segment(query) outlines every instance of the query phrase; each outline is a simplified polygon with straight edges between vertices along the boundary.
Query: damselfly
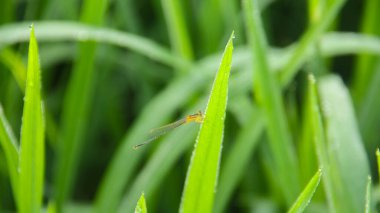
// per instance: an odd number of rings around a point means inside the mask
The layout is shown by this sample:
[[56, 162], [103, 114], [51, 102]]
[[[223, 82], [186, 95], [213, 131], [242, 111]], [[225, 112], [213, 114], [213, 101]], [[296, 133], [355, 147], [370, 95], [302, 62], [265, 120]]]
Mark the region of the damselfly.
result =
[[202, 123], [204, 118], [204, 114], [200, 111], [197, 113], [193, 114], [186, 116], [186, 117], [174, 122], [158, 128], [150, 130], [149, 139], [142, 143], [134, 146], [133, 148], [136, 149], [151, 142], [155, 140], [161, 136], [174, 129], [184, 124], [191, 123], [191, 122]]

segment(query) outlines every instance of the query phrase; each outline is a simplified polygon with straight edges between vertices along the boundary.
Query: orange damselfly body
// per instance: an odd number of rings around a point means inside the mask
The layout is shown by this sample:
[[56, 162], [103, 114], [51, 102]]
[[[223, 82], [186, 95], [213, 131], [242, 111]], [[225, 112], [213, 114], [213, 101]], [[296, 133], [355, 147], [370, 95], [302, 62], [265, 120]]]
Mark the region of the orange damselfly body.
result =
[[152, 142], [163, 135], [176, 128], [184, 124], [191, 123], [191, 122], [202, 123], [204, 118], [204, 113], [203, 115], [202, 111], [198, 111], [197, 113], [189, 115], [181, 119], [174, 122], [155, 129], [150, 130], [149, 139], [142, 143], [136, 145], [132, 147], [135, 149], [137, 149], [142, 146], [148, 144]]

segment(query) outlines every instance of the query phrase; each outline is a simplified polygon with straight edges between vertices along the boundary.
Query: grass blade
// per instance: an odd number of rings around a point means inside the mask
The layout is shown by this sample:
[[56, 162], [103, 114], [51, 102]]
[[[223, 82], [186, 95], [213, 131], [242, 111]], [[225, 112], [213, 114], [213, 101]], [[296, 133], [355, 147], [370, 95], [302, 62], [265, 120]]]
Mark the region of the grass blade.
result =
[[147, 209], [145, 200], [144, 193], [142, 193], [140, 199], [138, 201], [134, 212], [137, 213], [147, 213]]
[[[367, 90], [372, 85], [368, 83], [376, 71], [375, 69], [376, 63], [379, 63], [380, 58], [367, 54], [362, 54], [358, 56], [354, 74], [353, 81], [352, 92], [356, 107], [360, 110], [364, 105], [369, 104], [362, 98], [366, 97]], [[368, 0], [363, 3], [364, 7], [363, 15], [361, 25], [361, 32], [364, 34], [376, 36], [378, 37], [380, 34], [380, 30], [378, 26], [378, 22], [380, 15], [378, 12], [378, 8], [380, 8], [380, 1], [374, 0]]]
[[301, 66], [307, 58], [309, 54], [304, 54], [315, 45], [315, 43], [326, 29], [331, 25], [346, 0], [335, 0], [328, 4], [325, 14], [323, 14], [319, 21], [313, 23], [300, 40], [294, 52], [290, 58], [280, 74], [280, 78], [283, 85], [288, 85]]
[[34, 32], [34, 27], [32, 24], [30, 38], [26, 84], [22, 122], [21, 135], [20, 160], [19, 169], [20, 169], [19, 178], [19, 210], [21, 213], [26, 212], [40, 212], [41, 210], [44, 180], [44, 155], [45, 150], [44, 139], [44, 120], [41, 96], [41, 76], [38, 53], [38, 47]]
[[217, 177], [221, 155], [221, 151], [223, 135], [225, 112], [227, 104], [228, 82], [230, 72], [232, 57], [233, 45], [232, 40], [234, 35], [233, 32], [226, 46], [220, 67], [216, 76], [205, 113], [205, 118], [200, 130], [189, 167], [181, 203], [180, 212], [212, 212], [215, 188], [217, 184]]
[[330, 165], [328, 153], [328, 149], [326, 143], [325, 134], [325, 130], [322, 121], [322, 115], [320, 110], [318, 98], [317, 91], [316, 81], [313, 75], [309, 75], [308, 78], [307, 108], [307, 114], [309, 125], [311, 128], [311, 137], [314, 141], [315, 148], [320, 166], [324, 169], [323, 181], [326, 193], [327, 202], [332, 212], [338, 212], [339, 208], [341, 210], [343, 209], [338, 207], [340, 206], [339, 195], [340, 191], [338, 185], [340, 184], [335, 185], [333, 177], [334, 172], [334, 168]]
[[[38, 28], [37, 35], [40, 41], [93, 41], [111, 44], [130, 49], [159, 62], [175, 67], [187, 68], [190, 65], [182, 58], [171, 54], [169, 50], [156, 43], [151, 40], [132, 34], [102, 27], [97, 27], [86, 24], [66, 21], [42, 21], [34, 23]], [[28, 35], [25, 29], [28, 25], [27, 23], [20, 23], [16, 24], [11, 24], [0, 27], [0, 48], [9, 45], [28, 40]]]
[[264, 128], [264, 119], [261, 112], [252, 108], [251, 113], [248, 113], [249, 119], [237, 136], [236, 141], [233, 146], [230, 152], [226, 157], [225, 162], [222, 166], [219, 186], [217, 190], [216, 200], [214, 210], [216, 213], [223, 212], [228, 203], [229, 198], [232, 196], [234, 188], [235, 188], [248, 165], [254, 151], [259, 141], [259, 137], [262, 135]]
[[320, 20], [324, 7], [326, 4], [326, 0], [320, 0], [322, 1], [316, 0], [309, 0], [308, 3], [308, 11], [309, 23], [312, 23], [317, 22]]
[[[374, 150], [378, 145], [377, 140], [378, 142], [378, 123], [380, 119], [380, 114], [379, 110], [380, 104], [380, 97], [378, 96], [378, 92], [380, 88], [380, 57], [378, 57], [378, 60], [373, 60], [373, 63], [371, 69], [373, 69], [373, 73], [368, 81], [365, 89], [365, 93], [361, 96], [361, 100], [356, 102], [356, 110], [358, 117], [359, 125], [363, 139], [366, 145], [367, 150]], [[369, 156], [372, 162], [374, 159], [372, 155]]]
[[200, 50], [202, 55], [206, 55], [216, 50], [219, 44], [220, 39], [223, 32], [223, 22], [222, 15], [221, 11], [222, 7], [221, 5], [225, 3], [220, 0], [214, 0], [212, 1], [204, 1], [198, 2], [197, 7], [197, 22], [196, 22], [198, 30], [200, 41], [199, 40]]
[[349, 54], [353, 54], [368, 53], [380, 56], [380, 41], [379, 37], [354, 33], [346, 33], [330, 32], [325, 34], [321, 37], [320, 44], [321, 52], [322, 56], [326, 57], [330, 57]]
[[10, 179], [12, 186], [13, 191], [15, 199], [17, 203], [18, 193], [18, 186], [19, 180], [18, 173], [17, 168], [18, 170], [18, 165], [19, 155], [17, 141], [9, 124], [5, 117], [2, 107], [0, 103], [0, 144], [4, 152], [6, 161], [7, 162], [8, 170], [10, 174]]
[[[302, 130], [298, 148], [299, 152], [299, 159], [303, 159], [300, 162], [301, 184], [306, 184], [309, 180], [309, 178], [314, 172], [318, 167], [318, 163], [316, 153], [314, 141], [312, 125], [311, 121], [312, 117], [310, 114], [311, 113], [309, 105], [310, 105], [309, 95], [316, 95], [311, 93], [308, 87], [309, 91], [305, 95], [304, 102], [304, 106], [302, 110]], [[311, 82], [308, 82], [310, 87]]]
[[365, 208], [364, 212], [366, 213], [370, 213], [373, 212], [372, 209], [372, 201], [371, 203], [372, 195], [371, 197], [372, 191], [372, 181], [371, 176], [368, 176], [367, 183], [366, 191], [365, 204]]
[[330, 168], [330, 173], [328, 178], [333, 181], [334, 190], [337, 194], [337, 200], [335, 202], [338, 212], [360, 212], [364, 211], [365, 195], [367, 178], [369, 174], [369, 165], [355, 119], [355, 115], [350, 98], [349, 92], [339, 77], [331, 75], [322, 78], [320, 81], [319, 93], [321, 97], [321, 102], [326, 126], [327, 150], [329, 161], [326, 168]]
[[300, 189], [298, 178], [299, 173], [291, 136], [286, 120], [285, 111], [281, 97], [280, 89], [276, 83], [275, 79], [270, 71], [266, 56], [267, 54], [266, 50], [267, 46], [261, 22], [257, 0], [252, 2], [256, 5], [253, 7], [251, 0], [243, 0], [243, 6], [245, 14], [246, 25], [248, 30], [248, 37], [252, 55], [252, 59], [254, 67], [254, 91], [259, 100], [258, 99], [259, 104], [263, 107], [263, 111], [266, 117], [268, 134], [270, 143], [270, 148], [275, 162], [274, 169], [279, 174], [277, 175], [283, 177], [278, 179], [280, 188], [287, 203], [290, 205], [296, 197]]
[[377, 167], [378, 171], [377, 171], [380, 178], [380, 152], [378, 147], [376, 150]]
[[0, 51], [0, 59], [3, 63], [7, 65], [12, 73], [20, 88], [23, 92], [25, 89], [25, 83], [26, 73], [25, 66], [20, 56], [19, 56], [9, 48], [6, 48]]
[[[58, 162], [55, 183], [56, 189], [55, 193], [57, 208], [59, 211], [62, 207], [63, 203], [67, 198], [70, 193], [71, 189], [79, 163], [79, 158], [84, 142], [83, 138], [86, 128], [88, 118], [90, 111], [90, 106], [93, 97], [94, 77], [94, 63], [96, 48], [95, 42], [85, 42], [80, 44], [79, 49], [78, 59], [74, 65], [72, 75], [65, 96], [62, 119], [62, 137], [58, 149]], [[107, 7], [107, 0], [100, 0], [94, 1], [86, 0], [84, 3], [81, 18], [82, 22], [94, 25], [100, 25]]]
[[[21, 56], [16, 54], [16, 53], [9, 48], [4, 48], [0, 53], [0, 61], [2, 61], [8, 68], [11, 72], [19, 87], [22, 92], [25, 93], [25, 83], [26, 75], [27, 71]], [[46, 128], [45, 130], [47, 135], [47, 141], [50, 142], [55, 142], [55, 138], [56, 133], [57, 125], [49, 111], [45, 108], [45, 113], [44, 111], [45, 116]], [[46, 60], [46, 58], [40, 55], [40, 56]], [[40, 64], [40, 68], [44, 66]]]
[[182, 6], [183, 2], [174, 0], [161, 0], [162, 5], [166, 23], [167, 23], [171, 44], [174, 50], [175, 54], [179, 56], [185, 60], [193, 60], [193, 52], [185, 19]]
[[309, 205], [310, 201], [314, 194], [319, 184], [322, 174], [322, 170], [318, 170], [316, 174], [314, 175], [305, 188], [299, 196], [291, 208], [288, 212], [289, 213], [299, 213], [303, 212], [308, 205]]

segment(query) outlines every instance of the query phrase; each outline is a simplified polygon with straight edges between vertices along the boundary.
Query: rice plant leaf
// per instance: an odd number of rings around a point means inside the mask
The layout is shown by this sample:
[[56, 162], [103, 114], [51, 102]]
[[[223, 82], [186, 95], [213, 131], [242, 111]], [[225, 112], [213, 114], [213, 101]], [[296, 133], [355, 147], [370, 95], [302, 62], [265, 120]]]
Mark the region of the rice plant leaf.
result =
[[[378, 57], [365, 53], [359, 55], [356, 61], [352, 87], [353, 98], [358, 110], [360, 111], [362, 107], [367, 107], [364, 105], [370, 104], [365, 98], [368, 91], [371, 86], [373, 87], [372, 83], [369, 83], [374, 73], [377, 72], [375, 67], [379, 62], [379, 57]], [[374, 0], [369, 0], [364, 2], [363, 3], [363, 8], [362, 19], [360, 28], [360, 32], [363, 34], [371, 35], [376, 37], [380, 37], [380, 30], [378, 26], [378, 22], [380, 15], [378, 12], [378, 8], [380, 7], [380, 1]], [[365, 133], [362, 137], [366, 137]], [[359, 120], [361, 116], [359, 113]]]
[[319, 20], [311, 24], [309, 28], [304, 34], [297, 45], [297, 46], [291, 57], [287, 62], [280, 74], [280, 80], [284, 85], [288, 85], [307, 58], [309, 54], [304, 54], [307, 52], [314, 46], [319, 38], [323, 33], [332, 23], [338, 14], [339, 10], [341, 9], [344, 4], [346, 0], [335, 0], [329, 2], [328, 6], [324, 11], [324, 13]]
[[[302, 113], [302, 130], [299, 145], [299, 158], [303, 160], [300, 162], [301, 178], [302, 184], [306, 184], [309, 180], [309, 178], [314, 172], [318, 167], [318, 161], [315, 148], [313, 133], [311, 120], [313, 116], [309, 115], [316, 112], [311, 112], [309, 105], [310, 105], [309, 95], [316, 95], [311, 93], [309, 87], [308, 93], [306, 93], [304, 100], [304, 105]], [[319, 65], [314, 67], [320, 67]], [[308, 86], [310, 87], [310, 81]]]
[[319, 92], [321, 99], [322, 111], [325, 119], [326, 129], [326, 137], [327, 141], [326, 145], [328, 158], [328, 164], [323, 166], [330, 168], [329, 178], [333, 181], [334, 192], [337, 196], [334, 202], [337, 207], [336, 211], [343, 212], [364, 212], [364, 207], [366, 190], [367, 178], [369, 174], [369, 164], [358, 129], [352, 104], [349, 93], [347, 89], [340, 78], [334, 75], [332, 75], [321, 78], [319, 85]]
[[376, 150], [377, 167], [378, 171], [377, 170], [379, 177], [380, 175], [380, 151], [378, 147]]
[[354, 33], [346, 33], [330, 32], [321, 36], [320, 44], [321, 54], [326, 57], [342, 55], [351, 54], [355, 54], [366, 53], [375, 55], [380, 56], [380, 41], [379, 37]]
[[48, 205], [47, 206], [47, 211], [46, 209], [47, 213], [57, 213], [56, 206], [54, 201], [49, 201]]
[[[378, 110], [380, 106], [380, 97], [378, 96], [378, 92], [380, 89], [380, 57], [376, 60], [372, 60], [373, 63], [371, 67], [373, 73], [365, 86], [365, 90], [364, 87], [360, 98], [356, 100], [356, 111], [358, 116], [358, 120], [361, 134], [365, 143], [367, 150], [373, 150], [377, 148], [378, 144], [378, 122], [380, 119], [380, 111]], [[374, 156], [370, 155], [369, 157], [371, 161], [374, 160]]]
[[252, 107], [251, 113], [247, 113], [247, 111], [243, 111], [249, 119], [238, 134], [236, 138], [236, 142], [234, 143], [221, 168], [220, 181], [217, 191], [215, 204], [214, 208], [214, 212], [218, 213], [223, 212], [228, 203], [229, 198], [233, 195], [234, 189], [237, 185], [249, 163], [253, 153], [258, 144], [260, 140], [259, 139], [263, 132], [265, 127], [263, 114], [259, 110]]
[[309, 204], [319, 184], [322, 175], [322, 171], [320, 168], [315, 175], [312, 178], [299, 196], [293, 205], [288, 212], [289, 213], [300, 213], [304, 211], [305, 209]]
[[18, 148], [18, 143], [8, 122], [4, 114], [2, 107], [0, 103], [0, 144], [3, 151], [4, 151], [5, 157], [7, 164], [13, 191], [15, 199], [17, 202], [18, 189], [18, 185], [19, 179], [17, 170], [18, 170], [19, 153]]
[[41, 75], [38, 51], [38, 47], [34, 32], [34, 28], [32, 24], [31, 29], [29, 48], [27, 73], [22, 121], [20, 154], [19, 171], [19, 212], [40, 212], [41, 210], [43, 192], [44, 178], [44, 154], [45, 150], [44, 139], [44, 119], [41, 95]]
[[372, 204], [371, 200], [372, 198], [371, 193], [372, 195], [372, 181], [371, 176], [368, 176], [367, 183], [366, 191], [365, 204], [364, 212], [367, 213], [371, 213], [372, 211]]
[[184, 5], [182, 2], [174, 0], [161, 0], [162, 5], [166, 23], [167, 23], [171, 44], [176, 54], [185, 60], [193, 60], [193, 52], [185, 19], [182, 6]]
[[147, 213], [146, 201], [145, 200], [144, 193], [142, 193], [139, 200], [138, 201], [134, 212], [137, 213]]
[[189, 166], [181, 202], [180, 212], [212, 212], [215, 188], [217, 184], [217, 179], [221, 154], [223, 136], [225, 113], [227, 103], [228, 83], [232, 58], [233, 45], [232, 40], [234, 35], [233, 32], [226, 46], [219, 69], [217, 73], [205, 112], [205, 117], [196, 142]]
[[6, 48], [0, 51], [0, 61], [1, 61], [8, 66], [18, 84], [22, 91], [24, 91], [25, 87], [26, 69], [21, 57], [16, 54], [12, 49], [8, 48]]
[[328, 154], [328, 149], [326, 143], [325, 134], [325, 130], [322, 121], [322, 114], [320, 110], [317, 90], [316, 81], [313, 75], [308, 75], [308, 84], [306, 114], [309, 118], [306, 120], [311, 123], [307, 123], [311, 128], [311, 138], [313, 138], [316, 152], [320, 167], [324, 168], [323, 181], [327, 199], [327, 202], [332, 212], [336, 212], [340, 209], [339, 192], [340, 192], [338, 186], [334, 184], [333, 173], [334, 175], [334, 169], [330, 164]]
[[[60, 211], [64, 202], [70, 194], [80, 160], [80, 155], [85, 142], [84, 137], [93, 98], [93, 92], [95, 81], [95, 77], [97, 73], [94, 68], [94, 64], [96, 49], [96, 43], [92, 42], [82, 42], [79, 46], [78, 58], [73, 68], [73, 70], [65, 96], [64, 101], [62, 120], [62, 136], [58, 145], [58, 158], [56, 175], [55, 180], [55, 197], [58, 211]], [[98, 0], [94, 1], [88, 0], [84, 0], [81, 14], [81, 22], [93, 25], [100, 25], [105, 14], [108, 4], [108, 0]]]
[[322, 15], [324, 7], [326, 4], [326, 0], [319, 1], [317, 0], [309, 0], [308, 3], [308, 8], [309, 22], [312, 23], [319, 21]]
[[[187, 61], [180, 57], [174, 55], [167, 49], [153, 41], [137, 35], [103, 27], [97, 27], [82, 23], [63, 21], [42, 21], [34, 23], [38, 28], [37, 35], [40, 41], [93, 41], [111, 44], [130, 49], [147, 57], [153, 60], [175, 67], [187, 68], [189, 64]], [[19, 23], [15, 24], [9, 24], [0, 27], [0, 49], [5, 46], [28, 40], [28, 35], [25, 29], [28, 25], [25, 23]]]
[[274, 169], [280, 178], [278, 180], [281, 191], [288, 205], [290, 205], [296, 197], [300, 190], [300, 186], [298, 178], [299, 170], [295, 156], [295, 151], [292, 143], [292, 139], [286, 119], [285, 111], [281, 95], [281, 90], [269, 68], [267, 57], [267, 46], [264, 33], [261, 24], [261, 20], [257, 1], [243, 0], [243, 7], [245, 15], [246, 27], [248, 32], [247, 37], [248, 37], [254, 71], [254, 80], [253, 89], [257, 97], [259, 105], [263, 108], [265, 116], [268, 133], [270, 149], [274, 160]]

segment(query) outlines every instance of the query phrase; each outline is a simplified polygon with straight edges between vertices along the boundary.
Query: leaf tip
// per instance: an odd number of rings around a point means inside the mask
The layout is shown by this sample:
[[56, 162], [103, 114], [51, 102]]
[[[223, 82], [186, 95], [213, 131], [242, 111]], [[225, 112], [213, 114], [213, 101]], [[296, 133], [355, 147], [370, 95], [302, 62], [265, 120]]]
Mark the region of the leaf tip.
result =
[[234, 29], [231, 34], [227, 44], [226, 47], [227, 49], [227, 47], [232, 48], [233, 48], [233, 41], [235, 38], [235, 34]]
[[134, 212], [137, 213], [146, 213], [147, 211], [145, 197], [144, 193], [143, 191], [138, 201]]
[[29, 26], [29, 28], [32, 34], [33, 33], [34, 35], [34, 23], [31, 23]]
[[29, 26], [30, 32], [30, 41], [32, 44], [32, 42], [36, 43], [35, 30], [34, 23], [33, 23]]
[[321, 166], [318, 170], [318, 174], [319, 176], [323, 175], [323, 168]]
[[316, 82], [315, 76], [311, 73], [309, 73], [308, 76], [308, 80], [311, 84], [315, 84]]

